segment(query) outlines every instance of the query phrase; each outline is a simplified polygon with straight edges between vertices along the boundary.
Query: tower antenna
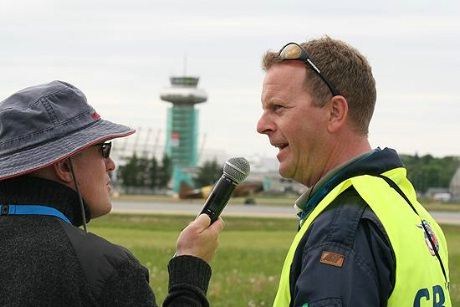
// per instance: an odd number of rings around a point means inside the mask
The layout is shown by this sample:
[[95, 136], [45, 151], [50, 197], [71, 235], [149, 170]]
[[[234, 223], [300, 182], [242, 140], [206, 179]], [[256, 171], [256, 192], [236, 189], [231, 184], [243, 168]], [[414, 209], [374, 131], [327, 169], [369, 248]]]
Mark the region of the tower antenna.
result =
[[184, 53], [183, 64], [183, 75], [184, 77], [187, 76], [187, 55], [188, 54]]

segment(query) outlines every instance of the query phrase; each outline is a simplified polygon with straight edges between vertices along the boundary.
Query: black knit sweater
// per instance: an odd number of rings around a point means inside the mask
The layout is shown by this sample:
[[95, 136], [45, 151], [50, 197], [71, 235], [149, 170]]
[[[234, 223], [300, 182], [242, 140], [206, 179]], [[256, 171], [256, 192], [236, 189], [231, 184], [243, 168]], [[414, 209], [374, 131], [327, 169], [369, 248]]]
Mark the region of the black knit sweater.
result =
[[[155, 297], [148, 283], [149, 278], [147, 269], [125, 248], [115, 245], [94, 234], [84, 232], [77, 227], [82, 224], [81, 212], [76, 192], [69, 188], [53, 181], [27, 176], [0, 181], [0, 205], [43, 205], [57, 209], [70, 220], [70, 224], [54, 216], [34, 215], [0, 215], [0, 306], [156, 306]], [[211, 274], [211, 270], [208, 264], [200, 259], [189, 256], [181, 256], [172, 259], [168, 265], [170, 275], [169, 294], [162, 306], [209, 306], [205, 296]], [[88, 222], [91, 216], [85, 209]]]

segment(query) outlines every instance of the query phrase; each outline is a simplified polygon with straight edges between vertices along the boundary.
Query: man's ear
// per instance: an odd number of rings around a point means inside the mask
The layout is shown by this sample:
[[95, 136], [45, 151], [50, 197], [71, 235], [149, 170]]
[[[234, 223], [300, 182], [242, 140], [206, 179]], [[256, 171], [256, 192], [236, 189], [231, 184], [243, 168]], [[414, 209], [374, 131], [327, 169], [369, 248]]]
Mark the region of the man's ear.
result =
[[328, 129], [330, 133], [336, 132], [342, 128], [346, 123], [348, 115], [348, 104], [347, 100], [342, 96], [338, 95], [333, 97], [329, 103], [329, 118]]
[[69, 159], [65, 159], [60, 161], [53, 164], [53, 169], [57, 178], [65, 183], [71, 184], [73, 182], [73, 178], [71, 170], [70, 161]]

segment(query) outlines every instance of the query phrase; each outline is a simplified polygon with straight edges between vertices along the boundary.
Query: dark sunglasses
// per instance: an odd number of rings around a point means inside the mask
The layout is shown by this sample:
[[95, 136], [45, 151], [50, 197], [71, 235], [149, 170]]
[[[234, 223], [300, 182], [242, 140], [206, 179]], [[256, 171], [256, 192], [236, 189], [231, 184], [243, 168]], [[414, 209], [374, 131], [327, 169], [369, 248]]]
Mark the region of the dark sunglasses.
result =
[[324, 82], [328, 87], [333, 95], [333, 96], [340, 95], [340, 94], [332, 84], [332, 83], [327, 80], [321, 73], [317, 66], [312, 62], [312, 60], [308, 54], [305, 49], [298, 44], [293, 42], [290, 42], [281, 48], [278, 55], [280, 59], [285, 60], [300, 60], [311, 67]]
[[101, 152], [103, 158], [107, 159], [111, 156], [110, 155], [112, 143], [110, 142], [103, 142], [105, 143], [100, 143], [95, 145], [100, 146]]

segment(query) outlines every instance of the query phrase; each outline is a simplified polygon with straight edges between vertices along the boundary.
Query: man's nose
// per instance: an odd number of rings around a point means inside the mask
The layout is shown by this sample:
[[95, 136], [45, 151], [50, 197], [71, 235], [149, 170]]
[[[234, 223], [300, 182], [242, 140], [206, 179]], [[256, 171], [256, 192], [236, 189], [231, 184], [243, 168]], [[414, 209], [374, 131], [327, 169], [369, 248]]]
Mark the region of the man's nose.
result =
[[115, 163], [112, 159], [112, 158], [108, 157], [110, 158], [105, 159], [106, 170], [109, 171], [113, 171], [116, 167]]
[[257, 127], [256, 128], [258, 133], [263, 134], [269, 134], [271, 130], [272, 132], [273, 130], [273, 124], [269, 119], [266, 113], [264, 112], [261, 116], [257, 123]]

